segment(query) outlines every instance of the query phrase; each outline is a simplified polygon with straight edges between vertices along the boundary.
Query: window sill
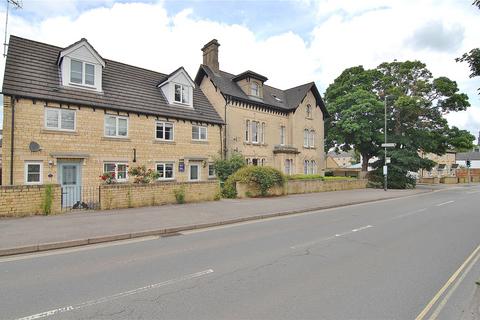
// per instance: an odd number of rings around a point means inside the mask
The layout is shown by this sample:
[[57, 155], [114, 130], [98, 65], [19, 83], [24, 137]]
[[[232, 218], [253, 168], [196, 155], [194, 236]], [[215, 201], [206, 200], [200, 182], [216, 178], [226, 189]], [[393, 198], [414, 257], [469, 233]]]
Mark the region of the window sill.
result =
[[122, 141], [127, 142], [131, 141], [131, 139], [127, 137], [107, 137], [105, 136], [101, 138], [101, 140], [106, 141]]
[[51, 129], [47, 129], [43, 128], [41, 131], [41, 133], [48, 134], [55, 134], [72, 135], [78, 135], [80, 134], [76, 131], [60, 130]]
[[191, 140], [192, 143], [199, 144], [209, 144], [209, 141], [207, 140]]
[[254, 146], [265, 147], [269, 145], [265, 143], [256, 143], [248, 142], [244, 142], [244, 145], [249, 145]]
[[304, 149], [310, 149], [314, 150], [317, 148], [315, 147], [311, 147], [303, 146]]
[[166, 140], [154, 139], [153, 142], [155, 144], [167, 144], [174, 145], [177, 143], [173, 140]]

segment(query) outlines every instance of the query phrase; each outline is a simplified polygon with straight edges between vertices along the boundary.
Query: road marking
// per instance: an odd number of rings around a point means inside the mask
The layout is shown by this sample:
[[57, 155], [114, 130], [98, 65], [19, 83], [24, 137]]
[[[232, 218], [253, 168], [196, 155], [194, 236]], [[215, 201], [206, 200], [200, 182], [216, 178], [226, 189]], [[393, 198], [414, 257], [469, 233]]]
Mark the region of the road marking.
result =
[[350, 234], [371, 228], [374, 227], [371, 225], [366, 225], [368, 226], [364, 226], [357, 228], [353, 229], [350, 231], [345, 232], [337, 234], [327, 237], [312, 241], [292, 246], [290, 248], [295, 250], [296, 249], [307, 247], [326, 241], [334, 239], [337, 237], [341, 237]]
[[[456, 279], [469, 263], [474, 258], [472, 265], [478, 260], [478, 256], [474, 259], [475, 255], [477, 255], [480, 251], [480, 244], [455, 272], [448, 280], [427, 305], [422, 311], [414, 320], [423, 320], [428, 313], [443, 294]], [[443, 307], [448, 299], [452, 295], [450, 294], [447, 299], [447, 295], [444, 299], [445, 302], [439, 306], [434, 312], [440, 311]], [[466, 268], [465, 275], [470, 269], [471, 268]], [[465, 277], [460, 277], [458, 284], [463, 278]], [[433, 314], [430, 319], [436, 319], [432, 317], [436, 314]], [[454, 289], [452, 286], [452, 290], [456, 289], [456, 286]]]
[[427, 210], [426, 208], [423, 208], [410, 212], [396, 216], [390, 219], [393, 219], [391, 220], [403, 218], [409, 216], [413, 215], [414, 214], [422, 212]]
[[42, 257], [70, 253], [83, 251], [115, 246], [135, 243], [160, 239], [160, 236], [147, 236], [142, 238], [129, 239], [103, 243], [95, 244], [91, 244], [83, 246], [68, 248], [63, 248], [41, 252], [37, 252], [31, 253], [21, 254], [9, 257], [0, 257], [0, 263], [23, 260]]
[[109, 302], [117, 299], [136, 294], [161, 287], [174, 284], [188, 280], [204, 276], [214, 272], [211, 268], [203, 271], [187, 275], [174, 279], [169, 280], [162, 282], [153, 284], [146, 286], [123, 292], [78, 304], [76, 305], [67, 306], [55, 309], [20, 318], [16, 320], [30, 320], [39, 319], [51, 316], [57, 314], [72, 311], [102, 303]]
[[452, 200], [449, 201], [445, 202], [435, 205], [437, 206], [441, 206], [451, 203], [456, 202]]
[[467, 192], [467, 194], [471, 194], [480, 193], [480, 191], [469, 191], [471, 192]]

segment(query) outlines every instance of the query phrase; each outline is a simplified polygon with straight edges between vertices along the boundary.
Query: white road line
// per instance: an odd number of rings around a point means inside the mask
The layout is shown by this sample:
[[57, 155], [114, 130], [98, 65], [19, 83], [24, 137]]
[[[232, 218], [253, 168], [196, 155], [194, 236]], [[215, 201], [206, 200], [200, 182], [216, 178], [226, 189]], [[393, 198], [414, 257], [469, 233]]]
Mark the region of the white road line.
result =
[[391, 220], [403, 218], [409, 216], [410, 216], [414, 214], [422, 212], [427, 210], [426, 208], [422, 208], [411, 212], [407, 212], [407, 213], [396, 216], [390, 219], [393, 219]]
[[55, 309], [20, 318], [16, 320], [30, 320], [39, 319], [51, 316], [57, 314], [72, 311], [102, 303], [109, 302], [121, 298], [165, 286], [170, 285], [192, 279], [207, 275], [214, 272], [211, 268], [203, 271], [187, 275], [174, 279], [168, 280], [163, 282], [157, 283], [142, 287], [127, 291], [104, 297], [97, 299], [92, 300], [75, 305], [67, 306]]
[[322, 238], [317, 240], [304, 243], [289, 247], [294, 250], [297, 249], [307, 247], [326, 241], [330, 240], [350, 234], [371, 228], [374, 226], [370, 225], [366, 225], [368, 226], [364, 226], [357, 228], [353, 229], [350, 231], [345, 232], [333, 235], [328, 237]]
[[437, 206], [441, 206], [451, 203], [456, 202], [452, 200], [450, 201], [449, 201], [435, 205]]
[[471, 194], [480, 193], [480, 191], [469, 191], [471, 192], [467, 192], [467, 194]]

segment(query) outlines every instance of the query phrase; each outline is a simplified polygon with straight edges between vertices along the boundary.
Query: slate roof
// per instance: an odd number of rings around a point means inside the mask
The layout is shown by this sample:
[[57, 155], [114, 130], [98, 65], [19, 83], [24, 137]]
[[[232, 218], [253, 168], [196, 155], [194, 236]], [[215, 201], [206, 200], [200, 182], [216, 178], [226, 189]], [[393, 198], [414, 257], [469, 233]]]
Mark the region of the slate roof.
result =
[[214, 73], [207, 65], [201, 65], [194, 81], [199, 85], [206, 74], [208, 76], [223, 94], [239, 100], [267, 107], [276, 110], [284, 112], [290, 112], [295, 110], [301, 102], [310, 89], [312, 90], [323, 113], [324, 118], [329, 116], [323, 101], [314, 82], [309, 83], [285, 90], [278, 89], [267, 85], [263, 85], [263, 99], [250, 96], [244, 93], [237, 83], [233, 80], [246, 72], [236, 75], [220, 70], [218, 73]]
[[480, 152], [464, 152], [460, 153], [458, 153], [456, 154], [456, 158], [457, 162], [459, 160], [463, 161], [464, 160], [480, 160]]
[[223, 124], [223, 121], [203, 93], [198, 87], [193, 90], [193, 109], [181, 106], [169, 104], [158, 85], [167, 79], [169, 75], [105, 59], [106, 65], [103, 71], [102, 93], [62, 86], [59, 67], [56, 63], [59, 53], [63, 48], [58, 47], [14, 36], [11, 35], [6, 63], [2, 93], [6, 95], [52, 101], [68, 104], [75, 104], [120, 111], [204, 122], [218, 124]]

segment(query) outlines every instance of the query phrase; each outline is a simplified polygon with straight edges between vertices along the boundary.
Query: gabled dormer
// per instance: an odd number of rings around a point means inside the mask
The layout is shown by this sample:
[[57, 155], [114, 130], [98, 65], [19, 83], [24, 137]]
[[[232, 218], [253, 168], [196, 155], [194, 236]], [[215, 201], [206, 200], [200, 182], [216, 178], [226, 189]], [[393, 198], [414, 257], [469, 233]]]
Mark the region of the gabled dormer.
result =
[[249, 96], [254, 98], [263, 99], [263, 86], [264, 82], [268, 80], [268, 78], [264, 76], [249, 70], [248, 70], [234, 77], [232, 81], [236, 82], [239, 87]]
[[164, 95], [170, 104], [174, 104], [193, 108], [193, 91], [195, 87], [195, 83], [194, 82], [184, 68], [180, 66], [180, 68], [176, 70], [166, 77], [168, 78], [158, 85], [158, 86], [162, 91]]
[[106, 64], [104, 60], [92, 46], [88, 42], [84, 37], [82, 39], [67, 47], [60, 52], [57, 61], [61, 74], [61, 81], [63, 86], [78, 88], [100, 92], [102, 92], [102, 71]]

